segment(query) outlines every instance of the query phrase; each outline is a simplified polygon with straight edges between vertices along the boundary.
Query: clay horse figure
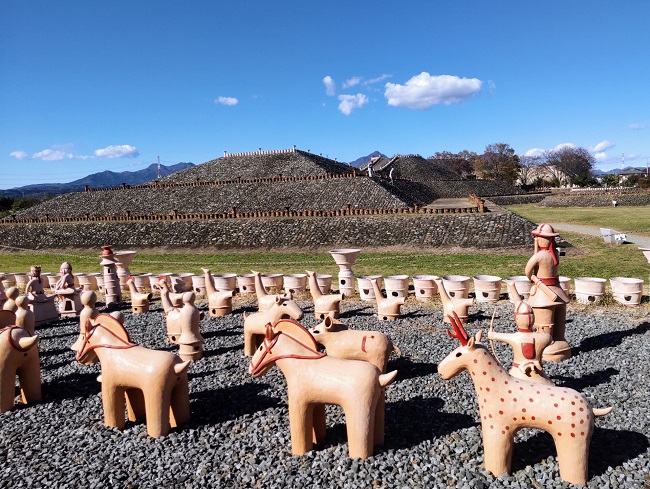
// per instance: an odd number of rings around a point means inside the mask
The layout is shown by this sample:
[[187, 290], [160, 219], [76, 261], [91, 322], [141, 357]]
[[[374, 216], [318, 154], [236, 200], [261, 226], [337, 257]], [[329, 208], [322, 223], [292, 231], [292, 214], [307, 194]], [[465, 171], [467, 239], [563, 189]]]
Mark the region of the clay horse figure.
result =
[[166, 436], [170, 429], [189, 420], [190, 414], [188, 377], [187, 370], [191, 361], [182, 361], [180, 357], [169, 352], [148, 349], [131, 342], [128, 333], [116, 318], [107, 314], [99, 314], [86, 320], [91, 326], [84, 334], [83, 340], [77, 351], [76, 360], [86, 365], [100, 361], [102, 370], [101, 378], [105, 426], [121, 429], [125, 426], [124, 406], [126, 395], [128, 418], [132, 421], [146, 416], [147, 432], [150, 437]]
[[455, 376], [465, 369], [470, 372], [478, 398], [483, 437], [485, 466], [495, 477], [510, 472], [515, 434], [522, 428], [534, 428], [543, 430], [551, 434], [555, 442], [561, 478], [569, 483], [585, 485], [587, 481], [589, 446], [594, 427], [594, 418], [609, 413], [612, 408], [594, 409], [583, 394], [565, 387], [549, 386], [512, 377], [502, 368], [481, 342], [481, 331], [474, 337], [469, 337], [459, 318], [454, 316], [449, 318], [454, 330], [447, 333], [460, 341], [461, 346], [452, 351], [438, 366], [438, 371], [445, 380]]
[[287, 383], [292, 451], [293, 455], [301, 455], [312, 449], [314, 441], [321, 442], [325, 435], [325, 404], [341, 405], [345, 414], [350, 458], [365, 459], [372, 455], [376, 440], [381, 439], [377, 432], [383, 432], [383, 424], [377, 422], [377, 407], [383, 388], [391, 383], [395, 378], [397, 371], [382, 375], [378, 368], [367, 362], [334, 358], [320, 352], [313, 337], [303, 326], [293, 320], [285, 319], [279, 321], [275, 326], [267, 325], [264, 341], [251, 360], [248, 372], [255, 377], [260, 377], [277, 364], [285, 377]]
[[15, 397], [16, 375], [19, 381], [22, 402], [26, 404], [36, 403], [41, 400], [41, 390], [40, 361], [38, 344], [38, 336], [32, 334], [28, 331], [15, 325], [10, 325], [0, 330], [0, 414], [14, 408]]

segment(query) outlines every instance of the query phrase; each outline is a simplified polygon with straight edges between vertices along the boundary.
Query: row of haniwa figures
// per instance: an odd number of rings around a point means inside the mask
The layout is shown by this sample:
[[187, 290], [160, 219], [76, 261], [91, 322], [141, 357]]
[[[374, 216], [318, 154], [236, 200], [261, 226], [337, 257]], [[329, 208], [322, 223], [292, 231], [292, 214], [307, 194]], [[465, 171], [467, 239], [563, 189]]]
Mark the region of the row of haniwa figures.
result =
[[[515, 310], [516, 333], [499, 334], [489, 330], [488, 338], [511, 344], [515, 353], [512, 367], [508, 373], [481, 342], [482, 331], [470, 338], [457, 311], [463, 299], [442, 296], [445, 319], [452, 325], [449, 335], [461, 343], [437, 366], [443, 380], [468, 370], [478, 393], [486, 466], [496, 477], [510, 471], [514, 436], [520, 428], [529, 427], [547, 430], [555, 439], [561, 478], [575, 484], [586, 484], [589, 446], [595, 417], [609, 413], [609, 409], [593, 409], [584, 395], [570, 389], [556, 386], [543, 374], [544, 353], [551, 351], [551, 360], [559, 361], [570, 356], [570, 348], [563, 337], [568, 297], [558, 282], [559, 257], [554, 240], [556, 235], [548, 224], [535, 229], [536, 250], [525, 269], [533, 284], [528, 301], [516, 301]], [[345, 415], [350, 457], [369, 458], [384, 441], [385, 389], [396, 379], [397, 371], [387, 372], [389, 354], [395, 349], [389, 338], [377, 331], [353, 331], [338, 320], [341, 295], [320, 295], [313, 289], [314, 313], [323, 322], [309, 331], [298, 322], [304, 313], [290, 295], [274, 295], [264, 292], [260, 280], [256, 285], [259, 311], [244, 317], [244, 353], [250, 357], [249, 373], [258, 378], [277, 364], [287, 381], [292, 452], [297, 455], [306, 453], [325, 436], [325, 404], [341, 405]], [[172, 296], [163, 277], [159, 282], [169, 341], [179, 343], [178, 354], [144, 348], [131, 341], [121, 313], [103, 314], [95, 308], [97, 296], [92, 290], [81, 294], [80, 335], [72, 346], [78, 361], [87, 364], [99, 361], [105, 425], [121, 428], [125, 425], [124, 405], [130, 420], [146, 418], [148, 435], [158, 437], [190, 419], [188, 372], [190, 361], [200, 361], [204, 350], [200, 329], [201, 314], [195, 304], [194, 291]], [[0, 340], [0, 348], [14, 349], [1, 366], [3, 381], [11, 376], [11, 389], [1, 388], [2, 406], [13, 405], [14, 376], [19, 376], [24, 403], [38, 402], [40, 388], [34, 314], [19, 296], [15, 301], [21, 311], [6, 311], [1, 336], [6, 334], [9, 341]], [[213, 289], [207, 280], [210, 314], [217, 317], [231, 312], [232, 291], [211, 300], [211, 295], [224, 293]], [[315, 284], [315, 274], [309, 271], [310, 281]], [[204, 269], [207, 279], [211, 270]]]

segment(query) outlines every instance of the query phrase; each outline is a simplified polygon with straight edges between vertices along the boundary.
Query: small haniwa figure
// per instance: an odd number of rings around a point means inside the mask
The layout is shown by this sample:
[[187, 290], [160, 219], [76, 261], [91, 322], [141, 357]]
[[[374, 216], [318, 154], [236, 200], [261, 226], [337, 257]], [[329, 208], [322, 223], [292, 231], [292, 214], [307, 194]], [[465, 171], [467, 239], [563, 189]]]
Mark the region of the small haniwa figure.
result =
[[[518, 329], [517, 333], [500, 333], [489, 330], [488, 339], [508, 343], [513, 349], [513, 358], [512, 367], [509, 372], [513, 377], [549, 385], [554, 385], [543, 372], [542, 361], [542, 354], [544, 350], [552, 341], [552, 337], [549, 333], [534, 332], [532, 328], [534, 323], [534, 315], [531, 307], [523, 301], [518, 301], [515, 306], [514, 318]], [[508, 285], [514, 288], [514, 283]]]
[[59, 311], [62, 317], [72, 317], [80, 314], [82, 307], [80, 299], [80, 293], [84, 287], [75, 288], [74, 283], [74, 277], [71, 264], [66, 261], [62, 263], [60, 270], [61, 276], [54, 286], [54, 290], [59, 300]]
[[178, 339], [179, 349], [179, 355], [183, 361], [194, 360], [199, 360], [203, 355], [203, 345], [204, 339], [200, 332], [200, 324], [201, 316], [200, 312], [194, 303], [196, 296], [194, 292], [187, 292], [182, 295], [184, 304], [180, 311], [179, 315], [180, 331], [181, 333]]
[[41, 277], [41, 266], [31, 266], [30, 279], [26, 286], [26, 295], [31, 301], [30, 307], [35, 315], [36, 325], [46, 324], [59, 318], [59, 314], [54, 303], [55, 295], [46, 295]]
[[550, 224], [540, 224], [532, 233], [535, 238], [535, 252], [526, 265], [525, 274], [533, 283], [528, 301], [529, 305], [533, 308], [535, 319], [535, 329], [541, 332], [550, 333], [554, 340], [544, 353], [544, 360], [558, 362], [571, 357], [571, 347], [565, 339], [566, 304], [571, 300], [559, 283], [559, 255], [555, 240], [558, 235]]

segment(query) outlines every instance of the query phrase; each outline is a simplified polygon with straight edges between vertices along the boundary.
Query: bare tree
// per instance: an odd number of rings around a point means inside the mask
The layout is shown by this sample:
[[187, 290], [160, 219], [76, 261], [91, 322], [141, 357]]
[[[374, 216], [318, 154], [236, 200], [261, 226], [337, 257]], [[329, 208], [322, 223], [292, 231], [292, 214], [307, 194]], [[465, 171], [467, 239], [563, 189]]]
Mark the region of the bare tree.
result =
[[544, 161], [543, 155], [525, 155], [520, 157], [519, 158], [519, 177], [518, 181], [521, 186], [531, 185], [539, 178], [544, 178], [544, 172], [540, 172], [540, 168]]
[[476, 153], [464, 150], [458, 153], [452, 153], [448, 151], [438, 152], [428, 158], [443, 164], [448, 169], [464, 179], [473, 177], [474, 173], [474, 160], [478, 157]]
[[591, 155], [587, 149], [580, 147], [573, 147], [568, 146], [548, 152], [545, 156], [545, 166], [550, 174], [557, 177], [561, 183], [562, 177], [567, 180], [569, 184], [583, 186], [593, 183], [594, 177], [592, 172], [595, 162], [595, 158]]
[[477, 178], [502, 180], [512, 184], [516, 181], [519, 174], [519, 158], [515, 153], [514, 149], [505, 143], [495, 143], [487, 146], [483, 155], [476, 159], [475, 164], [475, 170]]

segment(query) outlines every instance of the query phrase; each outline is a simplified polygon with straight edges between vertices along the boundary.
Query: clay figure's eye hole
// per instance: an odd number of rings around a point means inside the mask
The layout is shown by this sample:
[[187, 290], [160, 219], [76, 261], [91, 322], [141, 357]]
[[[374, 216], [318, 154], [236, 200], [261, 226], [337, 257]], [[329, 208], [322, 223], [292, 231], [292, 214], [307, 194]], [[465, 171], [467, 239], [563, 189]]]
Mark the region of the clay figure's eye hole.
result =
[[286, 303], [282, 304], [284, 307], [288, 307], [286, 306], [289, 304]]
[[461, 352], [457, 352], [455, 356], [458, 358], [458, 357], [462, 356], [462, 353]]

